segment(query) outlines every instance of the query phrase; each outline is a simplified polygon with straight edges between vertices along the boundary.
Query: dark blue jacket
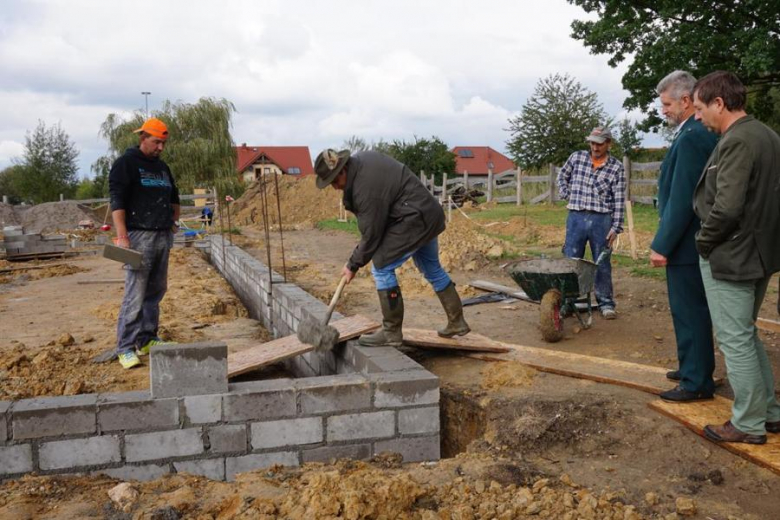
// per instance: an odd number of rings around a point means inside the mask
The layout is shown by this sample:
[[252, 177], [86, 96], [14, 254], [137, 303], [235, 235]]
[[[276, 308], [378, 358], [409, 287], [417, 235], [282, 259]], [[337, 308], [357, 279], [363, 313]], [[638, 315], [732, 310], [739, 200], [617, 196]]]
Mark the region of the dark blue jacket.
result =
[[656, 235], [651, 245], [652, 250], [667, 257], [668, 265], [683, 265], [698, 264], [699, 256], [695, 244], [695, 236], [700, 227], [700, 221], [693, 210], [693, 193], [705, 165], [717, 142], [717, 136], [709, 131], [691, 116], [682, 126], [662, 163], [658, 186], [658, 198], [660, 222]]

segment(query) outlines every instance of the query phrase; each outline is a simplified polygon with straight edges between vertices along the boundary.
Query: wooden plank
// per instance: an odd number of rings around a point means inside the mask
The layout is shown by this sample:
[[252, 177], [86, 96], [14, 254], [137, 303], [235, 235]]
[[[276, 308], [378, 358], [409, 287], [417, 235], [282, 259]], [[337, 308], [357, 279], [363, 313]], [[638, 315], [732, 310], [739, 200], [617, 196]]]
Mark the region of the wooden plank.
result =
[[658, 179], [632, 179], [629, 183], [633, 186], [644, 186], [642, 185], [657, 186], [658, 184]]
[[445, 338], [439, 337], [436, 331], [430, 330], [404, 328], [403, 332], [404, 340], [404, 344], [411, 346], [440, 349], [452, 349], [469, 351], [492, 352], [498, 353], [509, 352], [511, 349], [497, 341], [491, 339], [476, 333], [470, 333], [462, 337]]
[[468, 285], [475, 288], [489, 292], [497, 292], [503, 294], [522, 300], [534, 303], [539, 303], [528, 296], [525, 292], [520, 289], [506, 286], [497, 283], [481, 280], [470, 281]]
[[780, 332], [780, 322], [772, 320], [761, 318], [756, 319], [756, 326], [760, 329], [765, 331], [776, 332]]
[[[300, 342], [296, 335], [281, 338], [232, 354], [228, 355], [228, 377], [233, 377], [256, 369], [277, 362], [309, 352], [314, 350], [314, 346]], [[345, 341], [376, 329], [380, 324], [364, 316], [356, 315], [329, 323], [339, 331], [340, 341]]]
[[[699, 435], [704, 436], [703, 428], [707, 425], [720, 425], [731, 418], [731, 407], [733, 402], [717, 395], [714, 400], [691, 403], [670, 403], [659, 400], [647, 404], [650, 408], [679, 422]], [[770, 434], [767, 437], [767, 443], [763, 445], [752, 445], [741, 443], [715, 443], [719, 446], [758, 465], [767, 468], [780, 476], [780, 435]]]
[[[516, 361], [543, 372], [632, 388], [657, 395], [673, 387], [675, 383], [666, 379], [668, 369], [659, 367], [547, 349], [513, 344], [502, 342], [501, 344], [513, 350], [506, 354], [465, 354], [469, 357], [486, 361]], [[722, 384], [722, 379], [716, 377], [715, 386]]]
[[101, 280], [80, 280], [76, 283], [79, 284], [86, 285], [91, 284], [115, 284], [124, 283], [126, 279], [103, 279]]
[[650, 162], [646, 163], [632, 163], [632, 171], [653, 171], [660, 170], [661, 162]]
[[549, 189], [547, 190], [541, 194], [533, 198], [530, 202], [530, 204], [536, 204], [549, 199], [550, 197], [550, 191]]
[[546, 175], [539, 175], [535, 176], [522, 176], [522, 183], [532, 183], [547, 182], [548, 180], [548, 176]]

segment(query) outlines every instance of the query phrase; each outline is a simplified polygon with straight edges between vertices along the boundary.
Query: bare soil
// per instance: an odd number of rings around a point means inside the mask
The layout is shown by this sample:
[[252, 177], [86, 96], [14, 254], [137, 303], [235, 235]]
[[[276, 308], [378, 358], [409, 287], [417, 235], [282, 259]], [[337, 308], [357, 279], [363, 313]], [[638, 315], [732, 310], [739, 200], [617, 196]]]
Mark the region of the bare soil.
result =
[[[442, 452], [446, 459], [434, 464], [401, 464], [391, 456], [370, 463], [346, 462], [293, 469], [276, 468], [243, 474], [236, 483], [220, 483], [181, 474], [134, 486], [139, 496], [127, 504], [113, 504], [106, 493], [120, 481], [99, 476], [49, 477], [30, 476], [0, 485], [0, 518], [501, 518], [657, 518], [770, 519], [780, 510], [780, 477], [717, 447], [646, 407], [653, 396], [629, 389], [537, 372], [516, 363], [489, 363], [446, 353], [410, 349], [406, 352], [442, 379]], [[91, 365], [89, 357], [113, 345], [115, 318], [122, 292], [122, 284], [80, 285], [77, 281], [122, 277], [120, 267], [100, 258], [82, 258], [71, 262], [80, 272], [36, 280], [15, 278], [0, 284], [0, 399], [67, 392], [64, 387], [77, 376], [85, 385], [73, 393], [146, 388], [146, 370], [122, 371], [117, 364]], [[664, 282], [629, 275], [625, 269], [614, 269], [619, 318], [609, 322], [595, 316], [593, 329], [578, 331], [568, 319], [564, 341], [551, 345], [541, 341], [538, 306], [525, 302], [484, 304], [465, 308], [466, 317], [475, 332], [504, 341], [673, 368], [677, 360]], [[262, 330], [248, 318], [223, 280], [192, 250], [177, 250], [170, 269], [171, 290], [163, 305], [163, 329], [167, 337], [181, 341], [225, 339], [233, 351], [267, 339]], [[340, 269], [358, 239], [346, 233], [305, 229], [285, 232], [287, 277], [326, 302], [337, 285]], [[472, 257], [457, 254], [458, 240], [441, 237], [451, 270], [462, 296], [478, 294], [466, 284], [475, 277], [513, 285], [500, 266], [505, 262], [481, 250]], [[406, 326], [433, 328], [445, 320], [436, 296], [410, 266], [399, 275], [406, 304]], [[381, 317], [372, 280], [364, 270], [346, 289], [338, 310], [343, 313]], [[259, 227], [248, 225], [236, 240], [265, 263], [266, 253]], [[778, 337], [763, 335], [777, 375], [780, 371]], [[761, 315], [776, 320], [776, 282]], [[282, 272], [278, 234], [272, 239], [273, 269]], [[41, 378], [33, 362], [45, 367], [48, 356], [59, 361]], [[555, 241], [553, 230], [539, 228], [537, 235]], [[60, 382], [46, 389], [44, 379]], [[723, 375], [722, 358], [718, 357], [718, 374]]]

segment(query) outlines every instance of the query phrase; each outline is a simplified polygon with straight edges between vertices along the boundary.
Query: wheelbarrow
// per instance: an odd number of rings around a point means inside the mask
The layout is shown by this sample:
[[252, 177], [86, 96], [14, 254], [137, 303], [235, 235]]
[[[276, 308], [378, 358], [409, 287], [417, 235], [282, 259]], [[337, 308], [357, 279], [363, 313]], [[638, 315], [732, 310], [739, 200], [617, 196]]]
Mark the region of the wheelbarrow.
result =
[[[506, 267], [507, 272], [532, 300], [540, 302], [540, 325], [543, 339], [548, 342], [556, 342], [562, 340], [564, 333], [563, 318], [572, 315], [577, 317], [583, 329], [589, 329], [592, 324], [592, 311], [591, 298], [598, 264], [609, 257], [612, 249], [607, 249], [600, 254], [596, 263], [587, 260], [571, 258], [550, 259], [544, 258], [514, 262]], [[577, 301], [583, 297], [587, 299], [585, 319], [577, 309]]]

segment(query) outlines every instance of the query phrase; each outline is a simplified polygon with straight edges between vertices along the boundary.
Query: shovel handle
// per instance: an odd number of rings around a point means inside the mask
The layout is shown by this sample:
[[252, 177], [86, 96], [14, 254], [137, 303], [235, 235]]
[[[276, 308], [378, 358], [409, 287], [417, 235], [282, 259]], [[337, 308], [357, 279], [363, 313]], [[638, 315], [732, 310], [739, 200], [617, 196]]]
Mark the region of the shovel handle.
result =
[[329, 305], [324, 321], [324, 324], [328, 325], [333, 312], [336, 305], [347, 282], [347, 278], [343, 275]]

